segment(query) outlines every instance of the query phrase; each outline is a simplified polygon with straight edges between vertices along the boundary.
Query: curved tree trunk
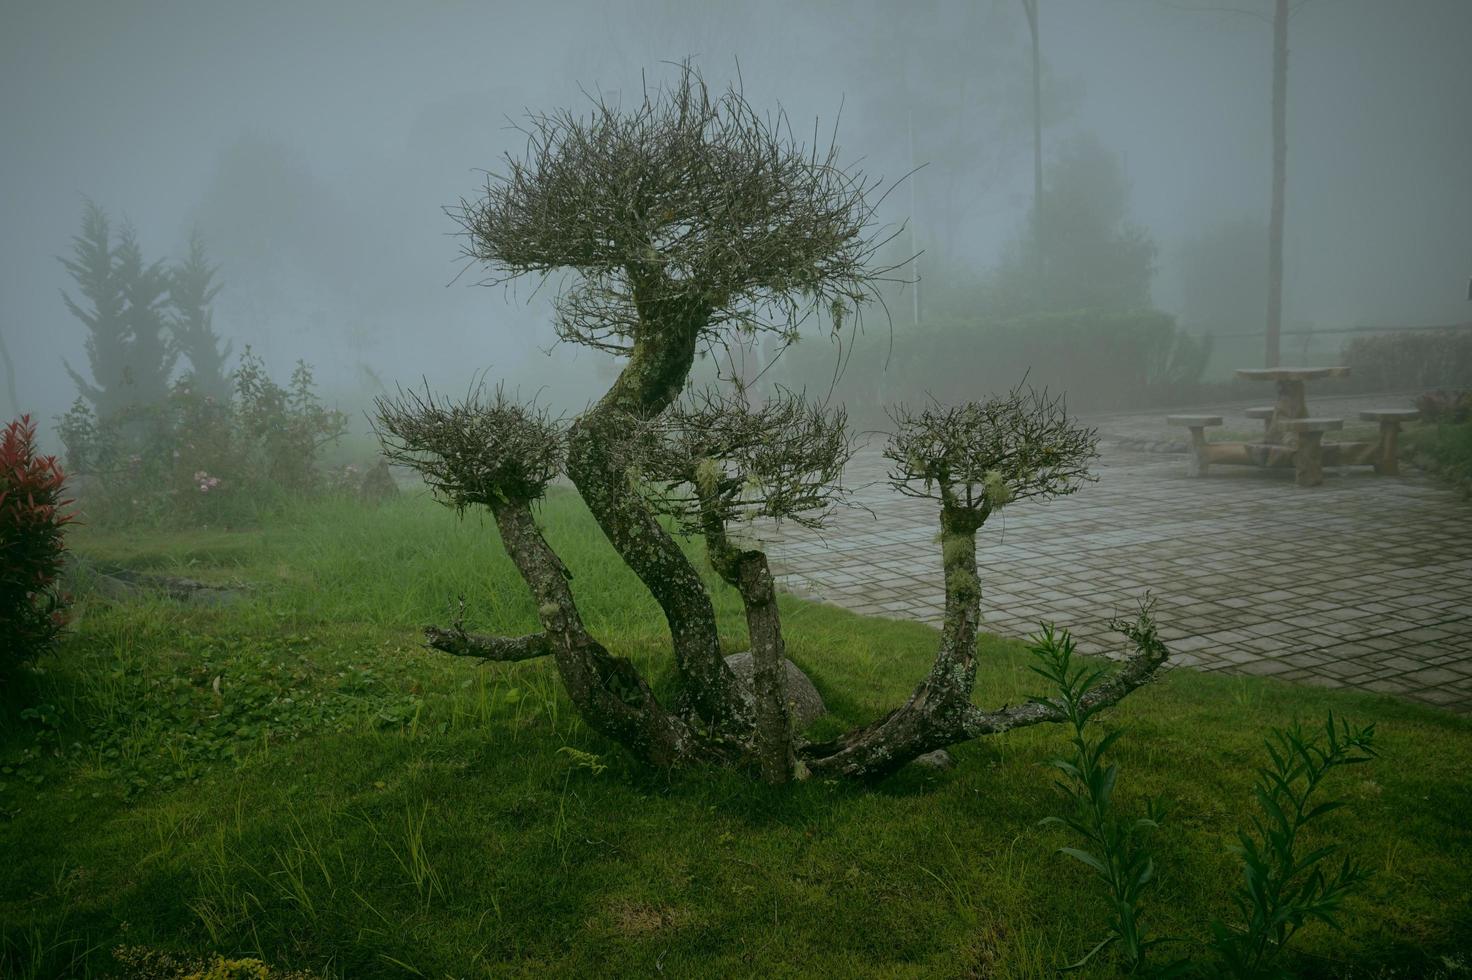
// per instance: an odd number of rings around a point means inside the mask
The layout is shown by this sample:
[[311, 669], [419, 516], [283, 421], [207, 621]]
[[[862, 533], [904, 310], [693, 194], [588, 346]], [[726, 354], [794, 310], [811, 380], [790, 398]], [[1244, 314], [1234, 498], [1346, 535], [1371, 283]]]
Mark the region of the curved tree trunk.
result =
[[888, 775], [920, 755], [971, 737], [966, 731], [976, 670], [976, 639], [979, 621], [980, 591], [976, 560], [976, 533], [985, 517], [944, 506], [941, 514], [944, 579], [946, 591], [944, 622], [938, 653], [930, 671], [905, 704], [870, 725], [855, 730], [830, 743], [807, 746], [799, 756], [813, 775], [879, 778]]
[[[937, 657], [929, 673], [904, 705], [869, 725], [854, 730], [831, 742], [806, 746], [799, 751], [799, 761], [813, 776], [879, 779], [891, 774], [922, 754], [953, 744], [1022, 727], [1065, 720], [1060, 706], [1046, 702], [1032, 702], [988, 712], [972, 704], [980, 593], [976, 562], [975, 535], [986, 517], [978, 513], [943, 505], [941, 518], [946, 600], [945, 619]], [[1152, 630], [1126, 626], [1121, 628], [1135, 644], [1136, 652], [1118, 672], [1085, 696], [1086, 705], [1110, 705], [1151, 680], [1170, 654]]]
[[544, 539], [526, 502], [514, 501], [491, 507], [504, 545], [534, 595], [544, 632], [540, 637], [524, 637], [507, 640], [432, 629], [426, 633], [434, 647], [449, 652], [498, 660], [521, 659], [551, 653], [573, 704], [593, 729], [627, 747], [635, 756], [651, 764], [665, 767], [719, 756], [710, 742], [691, 730], [683, 720], [664, 709], [630, 661], [612, 655], [586, 632], [569, 586], [570, 573]]
[[754, 746], [762, 777], [766, 782], [776, 784], [787, 782], [793, 774], [795, 758], [783, 663], [785, 652], [775, 588], [765, 553], [758, 550], [740, 550], [731, 545], [721, 521], [709, 504], [705, 506], [704, 534], [712, 566], [724, 581], [737, 589], [742, 598], [747, 620], [753, 668], [752, 682], [755, 720]]
[[641, 328], [627, 365], [602, 400], [576, 420], [570, 428], [567, 473], [616, 551], [647, 587], [664, 612], [670, 629], [676, 662], [684, 685], [685, 706], [723, 736], [748, 737], [752, 723], [751, 707], [722, 656], [712, 603], [699, 574], [629, 481], [628, 465], [619, 448], [626, 443], [627, 416], [650, 418], [665, 410], [681, 393], [694, 359], [696, 340], [711, 311], [672, 301], [640, 302]]

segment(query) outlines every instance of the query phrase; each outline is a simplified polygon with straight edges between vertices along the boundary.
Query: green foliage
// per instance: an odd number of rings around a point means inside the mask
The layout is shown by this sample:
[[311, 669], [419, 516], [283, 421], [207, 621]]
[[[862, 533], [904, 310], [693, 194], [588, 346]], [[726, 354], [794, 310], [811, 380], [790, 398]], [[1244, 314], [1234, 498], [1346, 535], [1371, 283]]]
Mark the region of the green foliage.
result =
[[297, 362], [287, 387], [278, 386], [266, 372], [264, 362], [247, 347], [234, 376], [236, 397], [234, 407], [237, 430], [246, 446], [252, 462], [270, 483], [289, 492], [309, 493], [319, 489], [320, 477], [316, 464], [318, 453], [323, 446], [341, 437], [346, 428], [346, 415], [339, 411], [325, 408], [315, 393], [312, 370], [303, 360]]
[[1305, 847], [1310, 827], [1346, 803], [1342, 800], [1313, 802], [1326, 776], [1335, 769], [1367, 762], [1374, 758], [1375, 724], [1353, 729], [1330, 711], [1322, 730], [1308, 731], [1297, 721], [1273, 732], [1265, 744], [1271, 763], [1258, 769], [1253, 794], [1262, 812], [1252, 817], [1252, 830], [1237, 832], [1244, 882], [1233, 897], [1241, 920], [1236, 927], [1213, 921], [1213, 947], [1220, 960], [1216, 975], [1238, 978], [1284, 978], [1294, 976], [1282, 961], [1288, 943], [1305, 924], [1316, 920], [1342, 932], [1337, 916], [1346, 898], [1368, 880], [1370, 871], [1347, 855], [1330, 871], [1328, 861], [1341, 849], [1337, 842]]
[[1421, 420], [1442, 423], [1460, 423], [1472, 421], [1472, 388], [1458, 392], [1450, 392], [1441, 390], [1426, 392], [1415, 399], [1415, 406], [1419, 411]]
[[205, 957], [192, 956], [138, 946], [121, 946], [112, 950], [112, 957], [123, 969], [122, 980], [316, 980], [318, 975], [302, 971], [288, 971], [276, 970], [260, 960], [252, 958], [229, 958], [216, 954]]
[[1071, 730], [1072, 756], [1051, 763], [1063, 775], [1055, 783], [1065, 798], [1068, 811], [1063, 817], [1047, 817], [1041, 822], [1065, 825], [1085, 840], [1086, 848], [1064, 847], [1059, 851], [1088, 867], [1103, 886], [1109, 901], [1110, 914], [1105, 937], [1066, 970], [1079, 970], [1104, 951], [1116, 947], [1121, 972], [1131, 975], [1146, 972], [1148, 951], [1168, 940], [1148, 937], [1141, 921], [1141, 901], [1144, 890], [1154, 879], [1154, 860], [1144, 843], [1145, 833], [1158, 827], [1164, 812], [1154, 799], [1147, 801], [1144, 816], [1132, 819], [1121, 814], [1113, 805], [1119, 767], [1104, 756], [1125, 730], [1118, 728], [1099, 738], [1088, 727], [1101, 706], [1087, 696], [1105, 680], [1109, 667], [1076, 663], [1073, 638], [1066, 630], [1057, 634], [1051, 624], [1045, 624], [1030, 649], [1038, 662], [1031, 669], [1050, 682], [1050, 696], [1036, 699], [1061, 709]]
[[166, 397], [178, 355], [168, 332], [168, 308], [170, 276], [162, 261], [147, 262], [132, 227], [124, 225], [114, 255], [114, 270], [120, 283], [125, 304], [122, 312], [121, 325], [129, 347], [129, 356], [122, 375], [124, 404], [128, 406], [153, 405]]
[[[0, 775], [0, 975], [39, 978], [112, 976], [112, 947], [142, 945], [205, 961], [217, 953], [338, 978], [484, 976], [790, 975], [1044, 977], [1107, 929], [1108, 909], [1078, 899], [1083, 876], [1060, 884], [1057, 831], [1035, 827], [1058, 803], [1037, 769], [1058, 753], [1061, 732], [1043, 725], [956, 748], [957, 768], [942, 774], [914, 767], [878, 790], [808, 780], [775, 792], [736, 772], [648, 773], [576, 718], [550, 661], [484, 665], [424, 654], [410, 625], [443, 617], [446, 596], [478, 593], [467, 628], [512, 635], [536, 628], [536, 611], [488, 520], [458, 518], [419, 495], [368, 508], [343, 499], [295, 501], [263, 527], [239, 531], [77, 527], [70, 545], [89, 560], [251, 585], [240, 603], [214, 608], [144, 597], [117, 602], [86, 596], [58, 651], [0, 702], [0, 760], [24, 773]], [[1472, 724], [1455, 714], [1382, 697], [1179, 669], [1110, 710], [1110, 721], [1131, 733], [1109, 748], [1128, 778], [1117, 799], [1169, 798], [1173, 817], [1150, 841], [1161, 873], [1145, 892], [1151, 931], [1208, 943], [1206, 912], [1228, 912], [1239, 868], [1225, 848], [1251, 787], [1260, 731], [1332, 709], [1376, 722], [1381, 752], [1396, 759], [1343, 784], [1356, 818], [1335, 825], [1336, 837], [1383, 868], [1347, 908], [1344, 934], [1309, 926], [1293, 942], [1320, 976], [1458, 978], [1447, 963], [1468, 962], [1472, 787], [1466, 775]], [[828, 695], [831, 733], [880, 718], [933, 663], [936, 631], [918, 623], [870, 619], [782, 595], [788, 653]], [[574, 494], [553, 487], [540, 505], [542, 526], [578, 582], [590, 632], [649, 671], [661, 695], [672, 689], [666, 621]], [[208, 720], [214, 676], [195, 671], [202, 660], [217, 668], [225, 700], [257, 682], [309, 709], [244, 752], [194, 756], [190, 778], [163, 782], [171, 751]], [[1042, 688], [1021, 643], [982, 636], [979, 704], [1019, 703]], [[354, 714], [314, 721], [315, 705], [341, 703], [348, 668], [372, 672]], [[128, 728], [137, 713], [149, 716], [118, 761], [97, 758], [101, 727]], [[713, 592], [722, 630], [739, 650], [745, 615], [733, 589]], [[200, 715], [172, 720], [181, 680]], [[1113, 975], [1101, 955], [1080, 976]], [[562, 746], [600, 757], [602, 775]], [[127, 794], [133, 773], [151, 785]]]
[[178, 354], [167, 334], [167, 307], [170, 279], [161, 262], [147, 263], [133, 229], [125, 225], [115, 245], [106, 213], [89, 201], [85, 206], [81, 233], [73, 238], [72, 256], [60, 259], [78, 287], [82, 300], [62, 294], [68, 309], [87, 327], [86, 349], [92, 378], [91, 383], [68, 365], [67, 369], [80, 391], [100, 416], [116, 416], [134, 407], [153, 404], [164, 398]]
[[426, 388], [424, 393], [400, 390], [397, 395], [376, 397], [374, 426], [385, 459], [417, 470], [440, 501], [462, 513], [473, 505], [490, 507], [508, 501], [530, 501], [540, 498], [562, 467], [566, 449], [561, 422], [533, 403], [524, 405], [508, 398], [499, 385], [491, 398], [478, 387], [459, 400], [437, 398]]
[[1098, 432], [1079, 424], [1077, 418], [1069, 415], [1061, 399], [1020, 385], [1004, 395], [952, 406], [930, 405], [915, 411], [902, 404], [891, 410], [892, 432], [883, 451], [890, 464], [888, 480], [901, 494], [938, 498], [944, 503], [943, 526], [969, 512], [979, 528], [994, 511], [1012, 501], [1033, 498], [1047, 499], [1071, 494], [1092, 478], [1087, 467], [1097, 456]]
[[66, 556], [65, 528], [72, 518], [62, 511], [71, 501], [62, 498], [66, 478], [54, 457], [37, 455], [35, 448], [35, 426], [26, 415], [0, 429], [0, 679], [4, 679], [14, 667], [50, 648], [62, 628], [65, 599], [56, 584]]
[[1409, 433], [1409, 440], [1418, 450], [1418, 459], [1433, 467], [1441, 477], [1462, 487], [1465, 494], [1472, 495], [1472, 420], [1459, 422], [1439, 421], [1433, 424], [1418, 426]]
[[1294, 976], [1283, 962], [1288, 943], [1305, 924], [1316, 921], [1342, 931], [1338, 916], [1347, 897], [1367, 882], [1369, 871], [1346, 855], [1332, 871], [1327, 863], [1341, 848], [1336, 842], [1305, 847], [1311, 826], [1345, 805], [1344, 800], [1314, 801], [1324, 779], [1333, 769], [1367, 762], [1374, 757], [1375, 724], [1356, 729], [1337, 721], [1331, 708], [1322, 730], [1308, 731], [1296, 720], [1272, 731], [1266, 743], [1270, 764], [1258, 769], [1252, 793], [1262, 813], [1253, 816], [1251, 830], [1238, 830], [1236, 851], [1242, 861], [1243, 883], [1232, 896], [1240, 921], [1234, 926], [1212, 920], [1209, 963], [1180, 961], [1154, 966], [1146, 963], [1148, 950], [1174, 939], [1148, 938], [1140, 922], [1140, 899], [1155, 874], [1155, 860], [1144, 842], [1144, 833], [1158, 828], [1164, 812], [1155, 800], [1147, 800], [1144, 817], [1128, 819], [1113, 806], [1119, 767], [1104, 757], [1124, 732], [1118, 728], [1098, 738], [1088, 728], [1099, 707], [1089, 694], [1105, 681], [1109, 668], [1076, 664], [1072, 637], [1045, 624], [1030, 649], [1038, 662], [1032, 669], [1050, 682], [1051, 696], [1033, 699], [1059, 708], [1073, 731], [1071, 756], [1052, 763], [1064, 776], [1056, 782], [1066, 800], [1068, 813], [1041, 822], [1065, 825], [1085, 840], [1087, 848], [1060, 847], [1060, 851], [1090, 868], [1108, 895], [1109, 917], [1104, 938], [1066, 970], [1080, 969], [1105, 950], [1115, 946], [1121, 973], [1178, 976], [1190, 970], [1194, 975], [1259, 980]]
[[85, 345], [93, 380], [89, 382], [67, 364], [67, 369], [82, 395], [100, 412], [109, 415], [125, 407], [131, 398], [124, 390], [126, 379], [132, 371], [133, 351], [124, 320], [126, 297], [123, 283], [117, 268], [108, 216], [93, 202], [88, 201], [84, 208], [81, 232], [72, 238], [72, 257], [60, 259], [77, 286], [81, 301], [64, 292], [63, 299], [68, 309], [88, 330]]
[[175, 383], [160, 403], [131, 406], [111, 416], [99, 416], [80, 398], [57, 423], [70, 469], [87, 477], [81, 500], [89, 520], [110, 524], [157, 523], [240, 525], [253, 522], [288, 496], [321, 492], [325, 487], [318, 463], [322, 447], [344, 434], [346, 414], [323, 406], [314, 391], [311, 369], [299, 361], [288, 387], [282, 388], [268, 376], [263, 361], [247, 347], [233, 376], [236, 396], [223, 402], [199, 390], [189, 376]]

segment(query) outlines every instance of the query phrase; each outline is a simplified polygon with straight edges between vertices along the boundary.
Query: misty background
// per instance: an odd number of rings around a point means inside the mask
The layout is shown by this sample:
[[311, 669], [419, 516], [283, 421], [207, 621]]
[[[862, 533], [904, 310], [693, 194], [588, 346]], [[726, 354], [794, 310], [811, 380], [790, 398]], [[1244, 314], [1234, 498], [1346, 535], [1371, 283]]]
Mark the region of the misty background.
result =
[[[503, 154], [523, 146], [512, 125], [525, 111], [587, 106], [589, 91], [627, 104], [674, 73], [667, 63], [690, 56], [715, 88], [739, 79], [755, 107], [784, 106], [797, 133], [836, 134], [845, 159], [888, 181], [926, 165], [884, 201], [885, 220], [912, 223], [922, 314], [966, 315], [973, 285], [1009, 259], [1027, 223], [1032, 191], [1030, 38], [1020, 2], [695, 3], [75, 2], [5, 3], [0, 28], [0, 329], [16, 367], [16, 402], [48, 424], [77, 394], [62, 365], [85, 366], [85, 329], [64, 307], [60, 292], [74, 287], [61, 264], [88, 198], [134, 227], [148, 258], [181, 259], [196, 227], [222, 270], [213, 326], [239, 350], [250, 344], [278, 376], [305, 358], [328, 398], [354, 407], [384, 384], [418, 381], [460, 391], [480, 373], [572, 411], [603, 390], [612, 370], [601, 354], [553, 344], [548, 292], [478, 288], [479, 269], [462, 270], [454, 224], [440, 209], [476, 194]], [[1444, 325], [1467, 321], [1472, 254], [1472, 4], [1464, 0], [1312, 0], [1296, 5], [1290, 29], [1285, 329]], [[1271, 3], [1235, 0], [1236, 10], [1203, 10], [1206, 0], [1040, 0], [1046, 158], [1051, 169], [1071, 153], [1122, 209], [1119, 219], [1154, 245], [1146, 300], [1191, 331], [1251, 333], [1263, 331], [1270, 173]], [[913, 294], [887, 296], [899, 343], [915, 315]], [[1284, 362], [1296, 362], [1293, 337], [1284, 337]]]

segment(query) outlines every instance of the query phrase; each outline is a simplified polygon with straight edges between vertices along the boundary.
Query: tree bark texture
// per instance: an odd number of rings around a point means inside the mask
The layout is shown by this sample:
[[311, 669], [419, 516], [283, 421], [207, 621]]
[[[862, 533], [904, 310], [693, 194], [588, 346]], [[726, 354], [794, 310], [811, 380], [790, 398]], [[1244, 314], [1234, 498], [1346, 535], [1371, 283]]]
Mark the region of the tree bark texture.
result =
[[[569, 585], [570, 573], [544, 539], [526, 502], [514, 501], [491, 507], [505, 547], [535, 597], [546, 643], [573, 704], [593, 729], [627, 747], [638, 758], [663, 768], [716, 756], [707, 740], [700, 738], [682, 719], [663, 708], [630, 660], [613, 656], [585, 631]], [[528, 637], [508, 642], [532, 645]]]
[[944, 582], [946, 591], [944, 620], [939, 650], [929, 673], [903, 705], [872, 724], [847, 733], [833, 742], [805, 747], [801, 759], [814, 776], [846, 776], [870, 779], [885, 777], [921, 754], [967, 739], [966, 728], [976, 670], [976, 638], [979, 621], [980, 591], [977, 573], [975, 537], [983, 519], [977, 514], [943, 506], [941, 515]]
[[788, 707], [784, 666], [785, 650], [774, 583], [765, 554], [758, 550], [740, 550], [730, 544], [721, 521], [707, 511], [705, 537], [712, 565], [723, 580], [737, 589], [742, 598], [747, 619], [753, 671], [754, 719], [754, 746], [762, 778], [769, 783], [777, 784], [788, 781], [793, 774], [795, 760], [790, 713]]
[[[977, 574], [975, 536], [985, 519], [981, 513], [943, 504], [941, 519], [944, 575], [946, 588], [945, 616], [939, 650], [929, 673], [904, 705], [868, 726], [853, 730], [833, 742], [803, 746], [798, 760], [812, 776], [876, 780], [892, 774], [918, 756], [949, 745], [1034, 724], [1060, 722], [1065, 717], [1059, 705], [1038, 701], [987, 712], [971, 703], [976, 671], [976, 639], [979, 621], [980, 588]], [[1111, 705], [1149, 681], [1168, 657], [1168, 649], [1152, 637], [1148, 643], [1137, 642], [1136, 651], [1119, 671], [1086, 696], [1085, 704]]]
[[701, 578], [673, 538], [666, 532], [628, 477], [627, 462], [616, 449], [624, 442], [627, 416], [649, 419], [665, 409], [680, 394], [694, 360], [697, 338], [712, 311], [686, 302], [654, 299], [640, 302], [640, 294], [668, 292], [668, 285], [653, 284], [635, 293], [642, 323], [627, 365], [602, 400], [573, 423], [569, 433], [567, 472], [592, 514], [619, 555], [647, 587], [666, 616], [687, 708], [719, 733], [745, 738], [752, 724], [751, 708], [721, 654], [713, 606]]

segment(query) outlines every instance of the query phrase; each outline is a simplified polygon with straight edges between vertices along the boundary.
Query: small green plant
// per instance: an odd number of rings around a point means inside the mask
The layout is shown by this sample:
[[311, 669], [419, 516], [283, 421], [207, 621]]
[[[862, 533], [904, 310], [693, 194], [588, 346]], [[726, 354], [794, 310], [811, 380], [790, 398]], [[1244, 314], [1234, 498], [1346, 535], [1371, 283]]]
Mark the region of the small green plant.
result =
[[593, 775], [598, 775], [607, 770], [608, 766], [602, 759], [600, 755], [584, 751], [571, 746], [564, 745], [557, 752], [568, 755], [570, 759], [570, 769], [586, 769]]
[[[1272, 731], [1265, 743], [1271, 764], [1258, 768], [1253, 794], [1262, 812], [1252, 818], [1251, 829], [1237, 832], [1244, 880], [1233, 896], [1241, 922], [1233, 926], [1213, 919], [1208, 965], [1178, 961], [1147, 966], [1147, 952], [1172, 939], [1146, 936], [1140, 920], [1140, 899], [1156, 868], [1145, 842], [1145, 833], [1159, 826], [1164, 812], [1155, 800], [1147, 801], [1145, 816], [1130, 820], [1113, 807], [1119, 768], [1105, 756], [1123, 732], [1121, 728], [1097, 738], [1089, 728], [1103, 701], [1094, 692], [1107, 682], [1107, 668], [1076, 664], [1071, 635], [1045, 623], [1030, 648], [1037, 661], [1031, 669], [1051, 682], [1052, 694], [1034, 701], [1059, 710], [1073, 730], [1070, 757], [1052, 763], [1063, 775], [1056, 783], [1066, 799], [1069, 813], [1042, 821], [1066, 826], [1085, 840], [1086, 847], [1062, 847], [1059, 851], [1088, 866], [1103, 884], [1112, 910], [1107, 934], [1078, 961], [1062, 969], [1080, 969], [1110, 947], [1119, 948], [1119, 971], [1130, 975], [1227, 977], [1256, 980], [1292, 976], [1281, 960], [1297, 930], [1314, 920], [1341, 929], [1337, 917], [1347, 896], [1369, 878], [1369, 872], [1346, 855], [1332, 872], [1328, 862], [1341, 848], [1334, 842], [1305, 847], [1311, 825], [1345, 805], [1342, 800], [1314, 802], [1325, 778], [1333, 769], [1374, 759], [1374, 724], [1357, 729], [1329, 714], [1322, 728], [1310, 732], [1299, 722]], [[1148, 603], [1135, 622], [1112, 624], [1138, 643], [1156, 641]]]
[[1233, 897], [1242, 921], [1235, 927], [1214, 921], [1212, 947], [1221, 961], [1217, 975], [1245, 978], [1283, 977], [1292, 975], [1281, 965], [1281, 956], [1297, 930], [1313, 920], [1341, 930], [1337, 917], [1346, 897], [1369, 878], [1370, 872], [1345, 855], [1332, 872], [1327, 863], [1341, 848], [1334, 842], [1307, 849], [1303, 843], [1310, 825], [1345, 805], [1343, 800], [1312, 802], [1327, 775], [1336, 768], [1364, 763], [1374, 758], [1375, 724], [1356, 729], [1330, 714], [1321, 730], [1308, 731], [1298, 722], [1273, 731], [1265, 743], [1271, 764], [1259, 768], [1253, 792], [1262, 813], [1253, 817], [1251, 831], [1240, 831], [1237, 850], [1242, 860], [1244, 881]]
[[[1052, 624], [1044, 624], [1030, 647], [1038, 662], [1030, 668], [1052, 684], [1052, 696], [1037, 700], [1061, 711], [1072, 730], [1070, 756], [1051, 763], [1063, 775], [1055, 782], [1068, 804], [1065, 816], [1045, 818], [1044, 824], [1063, 824], [1084, 839], [1086, 847], [1060, 847], [1061, 852], [1089, 867], [1103, 885], [1112, 910], [1108, 932], [1089, 952], [1064, 970], [1081, 969], [1107, 949], [1117, 946], [1121, 971], [1132, 976], [1144, 972], [1149, 951], [1170, 939], [1147, 937], [1141, 922], [1141, 896], [1153, 879], [1155, 866], [1143, 837], [1163, 819], [1163, 811], [1154, 800], [1147, 801], [1145, 816], [1130, 819], [1113, 806], [1118, 771], [1117, 764], [1106, 760], [1106, 753], [1125, 730], [1117, 728], [1101, 737], [1092, 732], [1089, 724], [1107, 702], [1092, 695], [1105, 679], [1106, 669], [1075, 663], [1075, 645], [1069, 631], [1056, 632]], [[1129, 627], [1154, 636], [1149, 605], [1142, 607], [1138, 623]]]
[[122, 976], [128, 980], [314, 980], [315, 974], [302, 971], [286, 971], [275, 969], [258, 959], [225, 957], [217, 954], [201, 957], [138, 946], [121, 946], [112, 950], [112, 957], [124, 970]]
[[64, 623], [63, 608], [67, 598], [55, 587], [66, 557], [65, 527], [73, 518], [62, 512], [71, 501], [63, 499], [65, 476], [54, 457], [37, 455], [34, 443], [36, 428], [28, 415], [0, 429], [0, 678], [19, 663], [32, 660], [54, 643]]

